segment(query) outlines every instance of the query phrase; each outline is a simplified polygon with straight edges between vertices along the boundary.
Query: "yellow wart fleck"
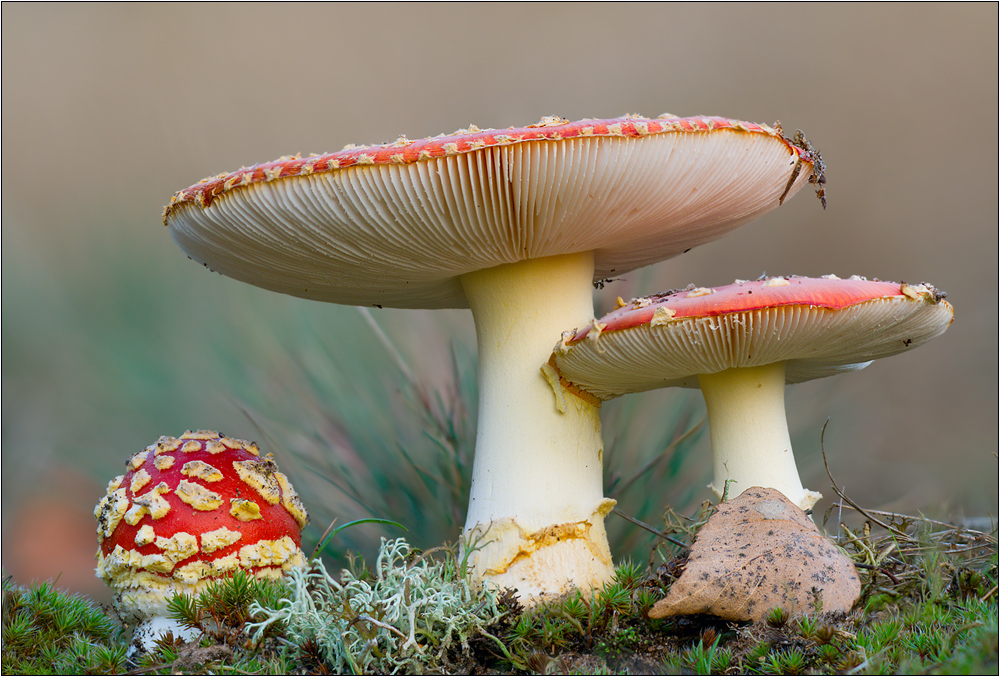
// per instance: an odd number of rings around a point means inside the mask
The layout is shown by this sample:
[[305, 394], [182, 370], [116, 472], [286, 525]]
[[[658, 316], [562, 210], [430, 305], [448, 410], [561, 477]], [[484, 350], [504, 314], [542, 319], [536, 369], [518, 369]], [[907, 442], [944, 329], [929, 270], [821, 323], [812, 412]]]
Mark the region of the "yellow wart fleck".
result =
[[179, 498], [196, 510], [205, 511], [210, 511], [218, 508], [222, 505], [223, 500], [220, 494], [213, 492], [201, 485], [186, 481], [181, 479], [175, 492]]
[[282, 506], [293, 516], [300, 528], [304, 528], [309, 519], [307, 512], [297, 493], [283, 473], [275, 472], [274, 475], [280, 487], [282, 495]]
[[661, 306], [656, 308], [650, 321], [650, 326], [656, 326], [667, 325], [672, 322], [672, 318], [676, 315], [676, 311], [665, 306]]
[[173, 465], [175, 461], [175, 457], [164, 455], [156, 456], [154, 460], [154, 464], [157, 470], [164, 471], [168, 469]]
[[276, 464], [269, 457], [262, 461], [234, 461], [233, 466], [242, 481], [256, 489], [265, 500], [275, 506], [280, 500], [280, 490], [274, 475], [277, 469]]
[[195, 535], [185, 532], [178, 532], [169, 538], [161, 537], [157, 537], [155, 542], [156, 546], [162, 550], [165, 557], [173, 563], [177, 563], [198, 553], [198, 540]]
[[129, 463], [130, 469], [135, 470], [139, 469], [148, 457], [148, 452], [145, 450], [134, 455], [129, 459]]
[[156, 538], [153, 528], [149, 525], [143, 525], [138, 531], [135, 538], [135, 542], [136, 546], [141, 547], [153, 542]]
[[222, 473], [216, 468], [200, 460], [186, 462], [182, 467], [181, 474], [186, 476], [195, 478], [207, 482], [217, 482], [223, 479]]
[[242, 534], [237, 531], [230, 530], [225, 527], [220, 528], [212, 531], [206, 532], [201, 535], [201, 548], [202, 552], [209, 554], [233, 544], [242, 538]]
[[262, 518], [259, 505], [253, 501], [236, 498], [231, 498], [231, 504], [230, 515], [240, 521], [250, 521]]

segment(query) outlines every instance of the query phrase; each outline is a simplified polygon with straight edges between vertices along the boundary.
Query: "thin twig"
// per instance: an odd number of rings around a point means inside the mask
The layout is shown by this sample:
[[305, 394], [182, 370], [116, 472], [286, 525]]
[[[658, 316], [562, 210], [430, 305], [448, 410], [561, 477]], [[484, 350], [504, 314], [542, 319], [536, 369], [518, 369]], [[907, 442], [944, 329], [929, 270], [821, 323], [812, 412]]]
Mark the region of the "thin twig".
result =
[[[409, 637], [395, 627], [385, 623], [381, 622], [366, 614], [360, 614], [355, 620], [355, 622], [359, 620], [368, 622], [374, 625], [390, 631], [394, 633], [404, 640], [409, 641]], [[417, 648], [422, 651], [422, 647], [416, 644]]]
[[319, 550], [321, 546], [325, 545], [325, 541], [334, 527], [338, 519], [339, 518], [335, 517], [334, 518], [329, 525], [319, 540], [316, 547], [311, 555], [309, 559], [313, 560], [320, 554]]
[[689, 548], [688, 544], [673, 538], [666, 534], [624, 513], [616, 508], [611, 511], [620, 517], [644, 529], [673, 544], [685, 549]]
[[893, 583], [898, 585], [900, 581], [891, 573], [882, 567], [863, 563], [854, 562], [854, 567], [870, 570], [872, 570], [885, 575], [893, 581]]
[[831, 482], [833, 491], [844, 501], [860, 513], [876, 524], [906, 540], [911, 541], [911, 537], [892, 526], [878, 519], [862, 508], [845, 495], [839, 487], [834, 479], [830, 470], [825, 452], [825, 432], [830, 420], [828, 417], [821, 431], [821, 451], [826, 471]]
[[674, 440], [658, 454], [650, 460], [637, 472], [620, 487], [614, 487], [610, 493], [611, 497], [623, 494], [625, 490], [640, 478], [653, 466], [661, 460], [681, 443], [700, 429], [706, 420], [703, 416], [698, 422]]
[[437, 546], [427, 550], [423, 552], [417, 557], [413, 560], [410, 566], [412, 567], [417, 565], [429, 556], [438, 552], [445, 551], [449, 551], [450, 548], [446, 546]]
[[[957, 530], [967, 532], [974, 534], [981, 534], [989, 537], [989, 533], [945, 522], [935, 520], [922, 516], [920, 517], [893, 512], [882, 511], [873, 509], [868, 509], [869, 513], [890, 517], [896, 517], [917, 522], [922, 522], [947, 527], [949, 532], [952, 530]], [[836, 506], [855, 508], [852, 504], [845, 505], [837, 502]]]

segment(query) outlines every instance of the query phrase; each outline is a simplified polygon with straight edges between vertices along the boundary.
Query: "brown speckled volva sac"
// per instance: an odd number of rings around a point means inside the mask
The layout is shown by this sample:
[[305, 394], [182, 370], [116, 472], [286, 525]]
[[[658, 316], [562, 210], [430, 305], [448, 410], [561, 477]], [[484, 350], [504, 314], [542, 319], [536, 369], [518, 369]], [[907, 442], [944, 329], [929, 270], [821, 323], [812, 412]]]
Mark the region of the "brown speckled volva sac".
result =
[[824, 537], [810, 519], [777, 490], [754, 487], [732, 500], [721, 504], [698, 533], [682, 575], [671, 587], [666, 598], [656, 603], [649, 611], [650, 618], [684, 615], [707, 614], [731, 621], [763, 621], [771, 609], [779, 606], [792, 616], [818, 612], [848, 612], [860, 596], [860, 579], [852, 562], [839, 548]]
[[256, 444], [207, 431], [187, 432], [179, 438], [163, 437], [128, 460], [125, 474], [115, 477], [95, 509], [99, 545], [97, 573], [115, 591], [115, 605], [124, 619], [135, 623], [165, 613], [167, 599], [175, 592], [197, 594], [212, 580], [240, 569], [258, 577], [279, 578], [289, 567], [305, 565], [306, 559], [301, 550], [301, 531], [309, 518], [296, 493], [270, 456], [261, 458]]

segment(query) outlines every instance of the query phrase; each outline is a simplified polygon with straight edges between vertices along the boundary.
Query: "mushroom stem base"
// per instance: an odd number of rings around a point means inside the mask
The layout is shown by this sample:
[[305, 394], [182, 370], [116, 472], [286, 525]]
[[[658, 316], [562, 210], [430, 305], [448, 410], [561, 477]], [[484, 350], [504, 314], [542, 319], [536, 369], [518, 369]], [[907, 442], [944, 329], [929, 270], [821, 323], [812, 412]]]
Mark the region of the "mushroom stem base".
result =
[[137, 646], [141, 646], [144, 652], [151, 652], [155, 650], [157, 640], [170, 632], [174, 638], [187, 642], [194, 640], [200, 635], [201, 631], [188, 627], [177, 621], [164, 616], [155, 616], [145, 620], [138, 624], [133, 633], [130, 656], [134, 653], [138, 653]]
[[714, 460], [714, 480], [710, 487], [720, 499], [725, 492], [727, 481], [731, 481], [727, 497], [733, 498], [751, 487], [767, 487], [779, 490], [792, 502], [804, 510], [810, 509], [822, 495], [803, 488], [797, 471], [788, 430], [784, 404], [785, 366], [783, 361], [769, 365], [728, 369], [717, 373], [698, 376], [707, 407]]
[[473, 553], [473, 580], [487, 579], [505, 587], [516, 588], [525, 601], [541, 595], [556, 596], [574, 587], [589, 589], [608, 579], [613, 569], [602, 519], [613, 503], [604, 498], [602, 484], [603, 445], [598, 403], [564, 393], [557, 379], [541, 370], [564, 331], [584, 326], [593, 319], [594, 254], [587, 252], [517, 262], [467, 274], [461, 279], [477, 328], [480, 392], [478, 431], [465, 536], [486, 546]]
[[485, 526], [479, 525], [464, 534], [465, 550], [474, 550], [469, 557], [470, 572], [474, 581], [486, 581], [498, 587], [517, 590], [520, 603], [526, 606], [553, 599], [578, 589], [585, 593], [599, 588], [612, 579], [614, 570], [603, 520], [617, 502], [603, 498], [589, 519], [552, 525], [532, 533], [514, 518], [500, 518]]

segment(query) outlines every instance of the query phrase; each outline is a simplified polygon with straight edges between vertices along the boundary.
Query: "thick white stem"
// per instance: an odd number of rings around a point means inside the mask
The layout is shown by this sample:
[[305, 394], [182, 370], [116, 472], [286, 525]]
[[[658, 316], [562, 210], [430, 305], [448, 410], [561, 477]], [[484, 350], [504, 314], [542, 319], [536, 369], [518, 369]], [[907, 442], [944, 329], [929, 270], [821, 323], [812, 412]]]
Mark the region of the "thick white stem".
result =
[[477, 440], [466, 537], [489, 543], [470, 558], [474, 576], [518, 589], [523, 602], [580, 588], [587, 590], [608, 580], [613, 570], [602, 519], [615, 503], [602, 496], [602, 441], [598, 406], [553, 388], [541, 371], [563, 331], [582, 327], [593, 318], [592, 284], [594, 260], [590, 252], [517, 262], [467, 274], [461, 280], [475, 319], [479, 352], [480, 401]]
[[759, 367], [737, 368], [698, 377], [706, 401], [713, 450], [714, 480], [710, 487], [721, 498], [727, 480], [732, 480], [727, 495], [731, 498], [754, 486], [775, 488], [804, 510], [812, 507], [821, 495], [803, 488], [795, 464], [784, 407], [785, 367], [783, 362]]

